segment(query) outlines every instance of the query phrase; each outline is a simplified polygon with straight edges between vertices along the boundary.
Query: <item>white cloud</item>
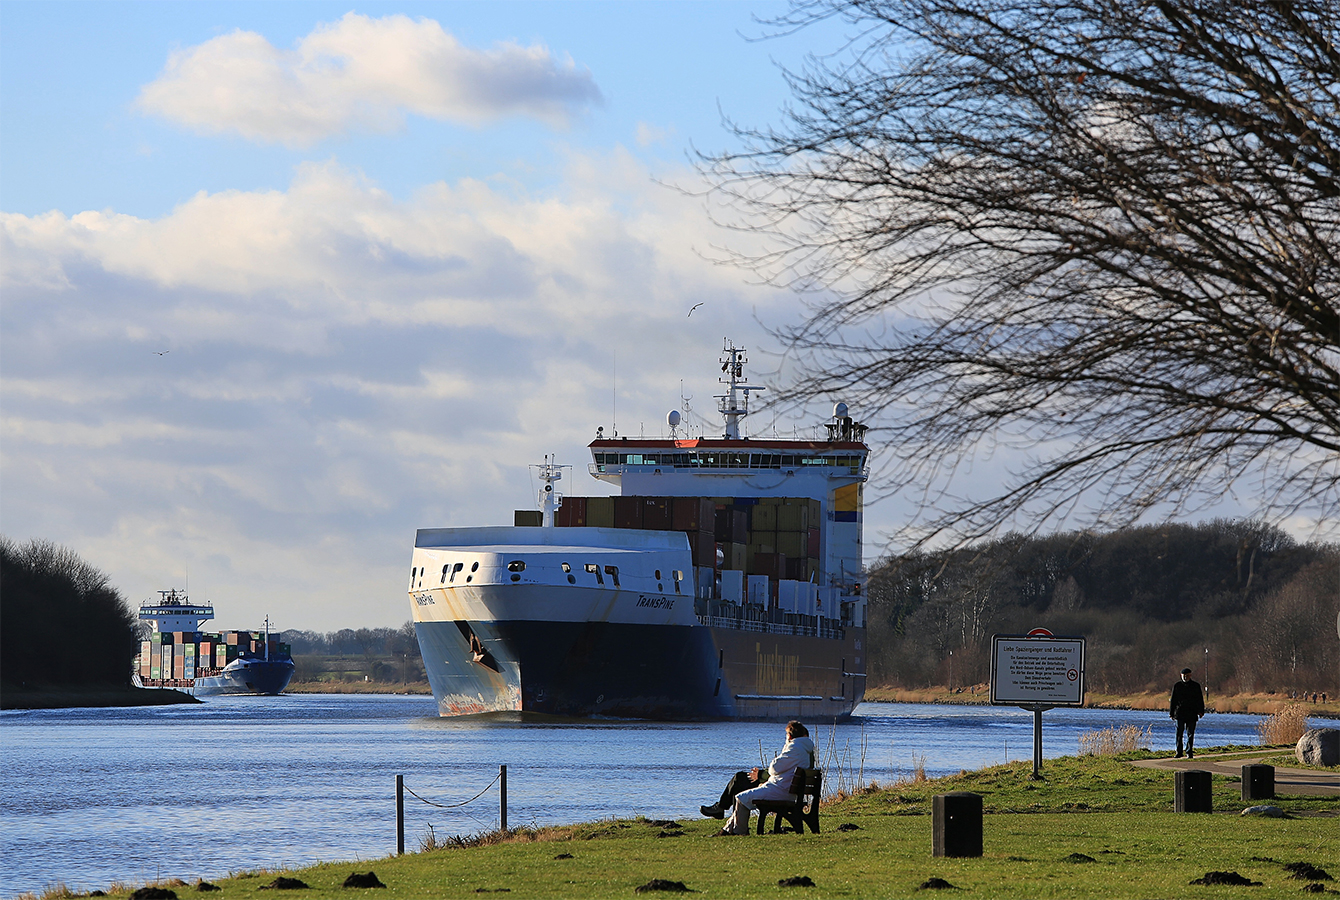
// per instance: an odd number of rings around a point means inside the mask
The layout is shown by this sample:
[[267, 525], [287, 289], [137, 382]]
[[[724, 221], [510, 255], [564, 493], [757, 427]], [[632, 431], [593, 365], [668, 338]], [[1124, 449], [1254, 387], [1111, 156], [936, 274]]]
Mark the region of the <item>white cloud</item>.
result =
[[697, 199], [658, 185], [627, 153], [571, 157], [563, 190], [534, 195], [509, 182], [437, 183], [399, 201], [357, 173], [330, 162], [303, 165], [286, 190], [201, 192], [158, 220], [105, 211], [0, 216], [5, 304], [0, 309], [2, 531], [12, 538], [47, 537], [81, 551], [137, 600], [181, 581], [183, 571], [227, 615], [257, 620], [268, 612], [285, 627], [333, 628], [400, 624], [409, 614], [400, 588], [415, 527], [510, 523], [513, 509], [534, 505], [528, 465], [550, 452], [576, 467], [566, 490], [582, 495], [609, 492], [585, 473], [587, 444], [600, 424], [609, 429], [617, 354], [620, 431], [658, 433], [683, 384], [699, 409], [710, 412], [722, 335], [757, 349], [762, 334], [755, 313], [771, 320], [794, 309], [788, 295], [744, 284], [739, 271], [714, 265], [694, 252], [715, 240]]
[[590, 72], [540, 46], [501, 43], [486, 51], [464, 47], [436, 21], [397, 15], [376, 19], [350, 12], [335, 23], [320, 25], [289, 50], [277, 49], [263, 35], [239, 30], [171, 54], [160, 77], [143, 88], [136, 102], [143, 111], [206, 133], [234, 132], [252, 141], [300, 147], [349, 131], [385, 132], [399, 128], [406, 113], [444, 121], [479, 124], [510, 116], [530, 117], [560, 128], [603, 99]]

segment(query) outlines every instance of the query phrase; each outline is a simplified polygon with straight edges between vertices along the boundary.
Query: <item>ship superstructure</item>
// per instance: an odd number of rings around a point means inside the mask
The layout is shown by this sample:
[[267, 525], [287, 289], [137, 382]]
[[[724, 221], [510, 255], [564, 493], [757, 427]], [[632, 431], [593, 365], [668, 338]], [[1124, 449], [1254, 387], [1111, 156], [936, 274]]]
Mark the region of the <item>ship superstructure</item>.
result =
[[744, 379], [745, 352], [727, 342], [720, 360], [725, 390], [718, 398], [725, 428], [720, 438], [680, 438], [678, 412], [669, 414], [672, 437], [651, 439], [598, 435], [591, 445], [590, 475], [621, 490], [613, 497], [564, 497], [558, 489], [563, 470], [548, 459], [540, 469], [539, 510], [515, 514], [515, 526], [420, 530], [416, 536], [409, 597], [425, 664], [442, 716], [500, 710], [661, 718], [826, 718], [847, 716], [864, 693], [864, 606], [861, 558], [861, 489], [868, 473], [864, 430], [840, 403], [815, 440], [748, 438], [740, 432], [754, 387]]

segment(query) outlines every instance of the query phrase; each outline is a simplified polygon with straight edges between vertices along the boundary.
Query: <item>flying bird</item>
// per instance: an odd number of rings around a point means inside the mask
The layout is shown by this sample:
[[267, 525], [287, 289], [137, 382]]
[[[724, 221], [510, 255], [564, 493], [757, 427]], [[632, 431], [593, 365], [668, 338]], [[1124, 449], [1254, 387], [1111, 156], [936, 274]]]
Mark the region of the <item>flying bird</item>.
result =
[[156, 355], [163, 356], [170, 352], [170, 350], [163, 351], [151, 351]]
[[691, 308], [688, 314], [690, 318], [693, 312], [704, 304], [702, 301]]

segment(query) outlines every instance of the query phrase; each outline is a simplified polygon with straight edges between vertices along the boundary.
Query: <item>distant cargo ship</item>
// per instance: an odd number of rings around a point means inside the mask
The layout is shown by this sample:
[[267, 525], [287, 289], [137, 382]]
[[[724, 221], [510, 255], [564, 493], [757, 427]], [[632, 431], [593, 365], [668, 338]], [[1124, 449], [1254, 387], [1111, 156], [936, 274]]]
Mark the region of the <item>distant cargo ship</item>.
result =
[[263, 631], [227, 631], [219, 633], [204, 633], [199, 630], [201, 624], [213, 618], [213, 607], [208, 604], [192, 604], [183, 591], [160, 591], [160, 603], [141, 605], [139, 619], [153, 623], [149, 639], [142, 642], [140, 653], [134, 664], [132, 679], [137, 686], [174, 688], [188, 691], [196, 695], [237, 694], [279, 694], [287, 687], [295, 671], [289, 645], [270, 638], [268, 616]]
[[671, 438], [596, 437], [589, 474], [621, 488], [621, 497], [562, 497], [556, 489], [562, 469], [548, 461], [540, 469], [539, 511], [517, 511], [512, 527], [436, 528], [417, 531], [408, 598], [429, 681], [441, 716], [510, 710], [562, 715], [679, 719], [733, 718], [818, 720], [847, 717], [865, 693], [861, 491], [868, 474], [864, 429], [841, 403], [815, 440], [741, 437], [739, 424], [757, 387], [746, 385], [744, 350], [727, 343], [719, 360], [726, 391], [718, 397], [726, 428], [720, 438], [680, 437], [678, 411], [667, 416]]

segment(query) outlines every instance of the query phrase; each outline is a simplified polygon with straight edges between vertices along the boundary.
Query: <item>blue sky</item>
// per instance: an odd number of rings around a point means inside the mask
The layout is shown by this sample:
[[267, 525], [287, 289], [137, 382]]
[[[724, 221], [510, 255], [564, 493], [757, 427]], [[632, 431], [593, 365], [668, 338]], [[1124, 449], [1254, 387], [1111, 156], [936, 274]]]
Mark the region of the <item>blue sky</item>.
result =
[[[71, 547], [108, 573], [133, 602], [187, 582], [194, 597], [216, 602], [221, 627], [252, 626], [268, 613], [280, 627], [327, 629], [403, 623], [409, 614], [402, 586], [416, 527], [510, 523], [513, 508], [533, 508], [531, 465], [550, 452], [574, 468], [569, 493], [607, 493], [585, 473], [588, 440], [617, 413], [621, 433], [654, 435], [685, 393], [692, 409], [710, 413], [722, 338], [752, 348], [757, 373], [772, 366], [766, 329], [800, 317], [798, 298], [714, 261], [719, 246], [745, 240], [713, 226], [688, 154], [731, 145], [722, 114], [749, 125], [773, 122], [788, 93], [776, 63], [797, 65], [808, 50], [835, 47], [837, 35], [821, 28], [761, 43], [757, 19], [785, 10], [770, 3], [572, 3], [432, 4], [9, 2], [0, 5], [0, 355], [0, 532], [17, 541], [39, 536]], [[754, 430], [811, 423], [755, 415]]]
[[[652, 436], [687, 395], [691, 422], [715, 434], [716, 361], [724, 337], [749, 348], [757, 383], [779, 364], [770, 330], [802, 320], [802, 298], [721, 261], [724, 247], [749, 253], [763, 238], [717, 227], [690, 154], [733, 146], [722, 115], [749, 127], [779, 123], [789, 94], [780, 68], [841, 48], [841, 27], [830, 23], [767, 40], [760, 20], [786, 11], [782, 3], [440, 3], [434, 4], [6, 2], [0, 10], [0, 530], [11, 539], [48, 538], [82, 553], [136, 602], [175, 586], [217, 603], [220, 627], [254, 627], [268, 613], [281, 629], [399, 625], [409, 617], [403, 589], [415, 528], [510, 523], [513, 509], [533, 508], [536, 486], [529, 467], [549, 454], [574, 467], [567, 493], [607, 493], [585, 472], [596, 427]], [[885, 549], [880, 537], [906, 521], [914, 507], [888, 500], [866, 506], [867, 560]], [[746, 432], [787, 434], [820, 421], [835, 398], [819, 398], [802, 419], [764, 408], [746, 423]], [[978, 494], [999, 484], [999, 454], [955, 474], [955, 493]], [[1252, 505], [1232, 493], [1211, 514], [1232, 515]]]

